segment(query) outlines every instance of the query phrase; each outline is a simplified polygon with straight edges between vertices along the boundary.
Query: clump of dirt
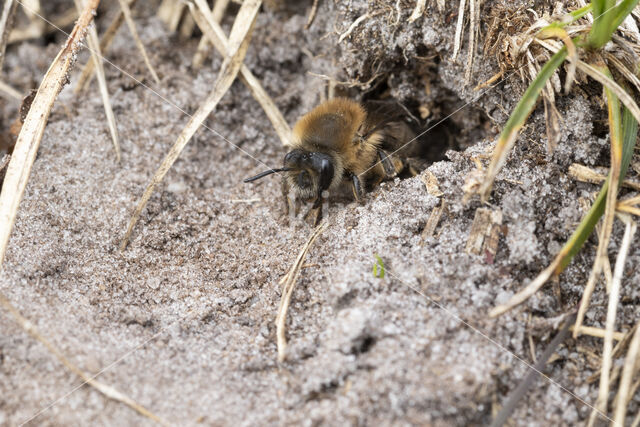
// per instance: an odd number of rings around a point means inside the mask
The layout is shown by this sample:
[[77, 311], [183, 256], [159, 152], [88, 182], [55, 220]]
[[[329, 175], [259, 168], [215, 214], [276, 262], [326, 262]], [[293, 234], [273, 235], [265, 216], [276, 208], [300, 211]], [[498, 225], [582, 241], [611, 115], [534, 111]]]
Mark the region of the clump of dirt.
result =
[[[556, 319], [577, 305], [590, 268], [595, 246], [589, 243], [557, 283], [549, 285], [520, 308], [498, 319], [487, 319], [489, 308], [508, 299], [550, 262], [583, 214], [584, 202], [597, 187], [573, 181], [565, 172], [569, 163], [605, 164], [607, 142], [594, 133], [592, 121], [599, 108], [587, 95], [577, 91], [557, 104], [565, 120], [557, 151], [550, 160], [546, 157], [544, 116], [536, 110], [495, 186], [490, 208], [503, 213], [496, 256], [470, 255], [464, 250], [478, 202], [462, 203], [462, 187], [467, 176], [491, 150], [493, 138], [519, 97], [509, 78], [480, 97], [473, 88], [500, 70], [493, 58], [477, 62], [471, 83], [463, 84], [464, 63], [451, 61], [456, 9], [449, 2], [442, 13], [431, 1], [424, 16], [408, 24], [415, 2], [320, 1], [317, 15], [309, 30], [304, 30], [311, 1], [294, 8], [265, 7], [258, 17], [246, 63], [291, 123], [328, 96], [327, 79], [349, 83], [337, 86], [351, 96], [398, 100], [422, 120], [441, 121], [454, 142], [451, 147], [425, 132], [423, 141], [438, 145], [444, 158], [415, 178], [387, 182], [366, 196], [363, 205], [344, 199], [329, 206], [330, 223], [309, 254], [289, 309], [287, 362], [277, 365], [274, 321], [280, 296], [279, 280], [289, 268], [311, 230], [304, 222], [282, 218], [279, 182], [265, 179], [250, 187], [241, 182], [268, 164], [278, 165], [285, 152], [261, 109], [241, 83], [235, 83], [206, 124], [223, 137], [201, 128], [151, 199], [125, 252], [116, 250], [138, 197], [189, 117], [165, 100], [192, 114], [209, 91], [222, 62], [217, 54], [198, 72], [189, 67], [199, 40], [170, 35], [155, 15], [156, 5], [137, 5], [136, 23], [162, 81], [157, 87], [146, 76], [126, 27], [121, 29], [108, 53], [107, 80], [122, 142], [122, 163], [116, 164], [96, 85], [79, 98], [66, 88], [55, 105], [23, 200], [0, 277], [1, 291], [77, 365], [122, 391], [172, 423], [203, 424], [380, 424], [487, 425], [505, 397], [528, 371], [522, 360], [532, 363], [552, 338]], [[70, 425], [84, 419], [104, 423], [145, 424], [149, 420], [85, 387], [70, 393], [79, 382], [4, 314], [0, 319], [0, 423], [18, 424], [39, 413], [35, 422]], [[514, 415], [516, 425], [578, 424], [586, 419], [591, 409], [552, 383], [540, 379]], [[587, 402], [595, 402], [597, 388], [586, 380], [599, 369], [600, 341], [582, 337], [561, 346], [549, 368], [549, 377]], [[3, 78], [26, 93], [41, 78], [64, 37], [57, 34], [53, 43], [27, 42], [9, 46]], [[624, 287], [617, 330], [629, 330], [640, 297], [636, 288]], [[602, 327], [605, 317], [605, 292], [597, 292], [587, 316], [589, 325]], [[640, 252], [634, 247], [628, 259], [628, 284], [637, 281]], [[445, 208], [432, 236], [422, 234], [432, 212], [444, 204]], [[2, 123], [14, 118], [19, 106], [7, 101], [1, 108]], [[384, 279], [371, 274], [378, 254], [387, 269]], [[440, 192], [429, 194], [424, 183], [431, 173]], [[132, 85], [122, 68], [150, 86]], [[340, 38], [358, 18], [368, 14], [348, 37]], [[113, 5], [102, 11], [107, 18], [116, 9]], [[639, 410], [637, 395], [630, 410]]]

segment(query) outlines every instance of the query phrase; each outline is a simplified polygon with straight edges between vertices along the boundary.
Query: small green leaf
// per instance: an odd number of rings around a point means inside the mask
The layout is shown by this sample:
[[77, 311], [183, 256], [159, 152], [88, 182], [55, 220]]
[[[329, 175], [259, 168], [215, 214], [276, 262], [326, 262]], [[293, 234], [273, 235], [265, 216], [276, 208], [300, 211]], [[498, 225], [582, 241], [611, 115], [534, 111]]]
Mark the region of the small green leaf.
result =
[[373, 269], [373, 273], [374, 277], [379, 278], [384, 278], [385, 272], [384, 264], [382, 259], [381, 258], [378, 254], [374, 254], [376, 261], [374, 262]]

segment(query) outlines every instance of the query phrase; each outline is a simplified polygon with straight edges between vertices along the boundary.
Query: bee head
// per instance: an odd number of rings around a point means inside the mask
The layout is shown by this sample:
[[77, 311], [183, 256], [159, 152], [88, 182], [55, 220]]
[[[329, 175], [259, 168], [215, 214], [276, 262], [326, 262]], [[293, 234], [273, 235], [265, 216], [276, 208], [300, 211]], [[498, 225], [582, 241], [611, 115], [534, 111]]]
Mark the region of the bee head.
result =
[[261, 173], [253, 177], [245, 179], [244, 182], [251, 182], [273, 173], [280, 172], [285, 172], [284, 178], [287, 182], [290, 188], [294, 190], [302, 200], [309, 200], [317, 197], [331, 186], [334, 176], [334, 167], [332, 157], [328, 154], [295, 149], [286, 154], [284, 160], [284, 167], [279, 169], [271, 169]]

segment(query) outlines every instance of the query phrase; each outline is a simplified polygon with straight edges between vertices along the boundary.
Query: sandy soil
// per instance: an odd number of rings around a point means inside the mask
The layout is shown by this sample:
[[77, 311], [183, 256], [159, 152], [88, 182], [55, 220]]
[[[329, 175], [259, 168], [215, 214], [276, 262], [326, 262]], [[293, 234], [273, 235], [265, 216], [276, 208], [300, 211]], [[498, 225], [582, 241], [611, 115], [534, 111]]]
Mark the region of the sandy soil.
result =
[[[303, 222], [284, 219], [278, 180], [265, 179], [251, 186], [241, 180], [264, 169], [255, 159], [276, 167], [285, 153], [261, 108], [237, 81], [206, 125], [197, 133], [151, 199], [124, 254], [116, 250], [137, 199], [177, 135], [211, 88], [222, 59], [216, 56], [197, 72], [189, 66], [198, 41], [171, 36], [149, 7], [137, 8], [136, 21], [162, 81], [156, 86], [148, 76], [125, 27], [118, 34], [107, 59], [149, 86], [142, 86], [110, 65], [106, 71], [122, 143], [122, 163], [116, 164], [97, 86], [78, 98], [67, 88], [59, 97], [39, 151], [0, 276], [0, 290], [77, 365], [127, 394], [174, 425], [317, 425], [484, 425], [526, 372], [524, 361], [532, 364], [531, 341], [539, 355], [555, 333], [558, 318], [577, 305], [596, 249], [593, 238], [563, 275], [515, 311], [493, 321], [486, 312], [509, 297], [548, 264], [584, 213], [585, 201], [598, 187], [573, 181], [566, 173], [571, 162], [607, 165], [607, 140], [592, 123], [603, 118], [599, 103], [583, 91], [559, 98], [558, 107], [564, 118], [562, 139], [553, 157], [547, 160], [543, 108], [536, 110], [499, 178], [489, 207], [504, 215], [495, 259], [464, 252], [478, 201], [462, 204], [462, 184], [475, 165], [472, 159], [490, 151], [496, 132], [517, 100], [521, 86], [516, 75], [477, 99], [473, 87], [498, 71], [493, 60], [478, 61], [471, 84], [463, 85], [464, 66], [451, 61], [455, 20], [445, 19], [457, 6], [441, 14], [434, 8], [413, 24], [406, 23], [414, 2], [389, 2], [389, 10], [364, 22], [357, 36], [337, 44], [338, 35], [367, 10], [364, 1], [336, 2], [324, 0], [311, 30], [304, 30], [309, 4], [280, 12], [267, 8], [260, 14], [246, 61], [291, 124], [326, 96], [326, 82], [308, 72], [367, 81], [377, 57], [386, 80], [371, 93], [386, 92], [414, 108], [426, 104], [439, 119], [465, 106], [447, 122], [457, 146], [415, 178], [384, 183], [359, 204], [343, 199], [332, 200], [329, 225], [309, 254], [289, 310], [287, 362], [277, 364], [274, 321], [280, 297], [279, 280], [288, 269], [312, 229]], [[143, 425], [152, 423], [127, 407], [107, 399], [64, 369], [41, 344], [28, 337], [5, 311], [0, 317], [0, 424], [67, 425]], [[599, 368], [600, 340], [584, 337], [563, 344], [548, 371], [555, 384], [541, 378], [515, 413], [515, 425], [574, 425], [585, 420], [591, 410], [567, 391], [593, 404], [598, 384], [586, 381]], [[4, 79], [25, 92], [39, 81], [64, 37], [57, 35], [50, 44], [29, 41], [8, 48]], [[628, 262], [617, 329], [625, 332], [636, 321], [640, 292], [637, 283], [640, 251], [634, 243]], [[606, 295], [598, 288], [586, 323], [603, 327]], [[428, 217], [445, 200], [448, 207], [432, 237], [422, 236]], [[429, 195], [423, 180], [428, 172], [436, 176], [442, 196]], [[18, 106], [2, 100], [2, 125], [5, 131]], [[384, 260], [387, 275], [381, 279], [371, 274], [376, 253]], [[114, 10], [109, 2], [99, 19], [103, 27]], [[613, 242], [619, 242], [622, 231], [616, 227]], [[428, 144], [443, 144], [425, 135]], [[631, 410], [640, 408], [638, 396]]]

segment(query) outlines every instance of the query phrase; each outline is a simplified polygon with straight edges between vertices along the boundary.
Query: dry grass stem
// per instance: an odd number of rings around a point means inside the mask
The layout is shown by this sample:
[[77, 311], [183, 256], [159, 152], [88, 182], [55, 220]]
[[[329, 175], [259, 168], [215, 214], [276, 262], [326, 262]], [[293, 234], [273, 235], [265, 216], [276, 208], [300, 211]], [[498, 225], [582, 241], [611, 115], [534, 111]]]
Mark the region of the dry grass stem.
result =
[[195, 22], [190, 14], [186, 14], [182, 20], [182, 22], [179, 29], [179, 33], [182, 38], [185, 39], [189, 38], [192, 34], [195, 27]]
[[[604, 338], [606, 333], [605, 329], [598, 328], [585, 326], [580, 326], [580, 330], [578, 331], [578, 335], [586, 335], [598, 338]], [[613, 332], [613, 339], [620, 342], [625, 338], [625, 333], [619, 332]], [[575, 326], [573, 326], [569, 329], [574, 332]]]
[[[99, 0], [88, 0], [78, 20], [67, 41], [52, 63], [44, 77], [27, 114], [15, 145], [0, 194], [0, 267], [3, 260], [20, 201], [23, 195], [38, 148], [53, 105], [58, 94], [67, 81], [68, 72], [80, 46], [80, 42], [94, 16]], [[68, 368], [79, 376], [86, 382], [108, 397], [126, 404], [142, 414], [161, 423], [159, 418], [118, 391], [93, 379], [70, 362], [62, 353], [40, 334], [33, 324], [21, 315], [4, 295], [0, 294], [0, 304], [10, 312], [23, 329], [40, 342]]]
[[[625, 232], [622, 240], [614, 269], [613, 279], [609, 296], [606, 323], [606, 333], [604, 339], [602, 362], [602, 369], [600, 379], [598, 399], [595, 406], [601, 413], [607, 413], [607, 404], [610, 386], [610, 377], [612, 364], [613, 338], [617, 309], [619, 301], [621, 282], [626, 259], [633, 236], [636, 231], [637, 225], [628, 215], [620, 214], [620, 217], [625, 224]], [[590, 418], [590, 424], [594, 421], [598, 412], [594, 409]]]
[[416, 6], [415, 7], [409, 19], [410, 24], [420, 18], [423, 14], [425, 10], [426, 6], [426, 0], [417, 0]]
[[502, 223], [503, 217], [501, 211], [487, 208], [477, 208], [466, 245], [465, 250], [467, 253], [477, 255], [490, 253], [495, 254], [493, 246], [494, 240], [492, 236], [496, 234]]
[[341, 34], [339, 38], [338, 43], [340, 43], [345, 39], [350, 36], [353, 31], [364, 21], [369, 18], [378, 14], [380, 13], [376, 13], [372, 14], [366, 13], [355, 20], [344, 33]]
[[13, 317], [23, 330], [29, 334], [35, 339], [41, 343], [69, 370], [80, 377], [83, 381], [96, 389], [106, 397], [124, 404], [128, 406], [144, 416], [149, 418], [162, 425], [169, 425], [165, 421], [126, 395], [114, 388], [95, 379], [97, 375], [91, 376], [83, 371], [66, 358], [64, 354], [40, 333], [33, 323], [24, 317], [10, 302], [1, 292], [0, 295], [0, 305], [10, 312]]
[[[118, 133], [114, 114], [111, 105], [103, 66], [102, 57], [100, 52], [99, 41], [95, 25], [88, 28], [87, 40], [90, 52], [93, 62], [97, 65], [94, 70], [99, 84], [100, 95], [101, 95], [109, 129], [117, 160], [119, 162], [121, 158]], [[76, 7], [80, 13], [82, 6], [82, 0], [75, 0]]]
[[443, 198], [440, 206], [433, 208], [433, 209], [421, 234], [421, 241], [431, 237], [435, 236], [435, 230], [439, 223], [442, 216], [446, 209], [446, 202], [444, 198]]
[[480, 8], [478, 2], [480, 0], [469, 0], [469, 13], [470, 17], [469, 40], [469, 44], [467, 56], [467, 61], [464, 79], [466, 85], [469, 83], [472, 75], [474, 60], [477, 48], [477, 35], [480, 19]]
[[8, 43], [10, 34], [17, 5], [17, 1], [13, 0], [5, 0], [3, 8], [0, 15], [0, 73], [2, 70], [5, 54], [5, 50]]
[[169, 19], [174, 5], [177, 2], [174, 0], [162, 0], [162, 2], [158, 8], [156, 14], [159, 19], [166, 23]]
[[580, 70], [612, 91], [629, 110], [632, 114], [636, 121], [640, 123], [640, 109], [633, 99], [631, 95], [615, 82], [600, 71], [591, 65], [579, 60], [577, 65]]
[[487, 80], [484, 82], [477, 85], [473, 90], [476, 91], [487, 87], [491, 85], [499, 79], [504, 75], [504, 70], [502, 70], [495, 74]]
[[[124, 21], [124, 14], [121, 9], [116, 15], [103, 35], [100, 44], [100, 50], [103, 54], [107, 51], [113, 40], [118, 30]], [[76, 84], [74, 91], [76, 94], [86, 89], [94, 76], [93, 70], [95, 66], [92, 56], [88, 61], [83, 68], [80, 76]], [[133, 7], [137, 0], [129, 0], [128, 4], [129, 8]]]
[[492, 309], [489, 314], [490, 317], [496, 317], [510, 310], [525, 301], [538, 291], [554, 273], [560, 263], [560, 259], [556, 258], [554, 261], [523, 289], [512, 297], [507, 303], [499, 305]]
[[635, 86], [636, 90], [640, 92], [640, 79], [625, 66], [616, 56], [609, 52], [606, 52], [607, 63], [614, 66], [616, 70], [622, 74], [625, 78]]
[[51, 33], [58, 32], [60, 28], [68, 27], [74, 23], [77, 17], [77, 12], [74, 6], [59, 16], [56, 16], [51, 19], [52, 25], [48, 25], [37, 16], [38, 21], [33, 21], [27, 28], [14, 28], [10, 34], [8, 43], [11, 44], [38, 38]]
[[300, 271], [302, 267], [307, 254], [310, 248], [318, 237], [327, 227], [327, 223], [323, 222], [313, 230], [310, 236], [298, 255], [295, 262], [291, 268], [287, 273], [279, 282], [283, 285], [280, 303], [277, 316], [276, 317], [277, 337], [278, 361], [283, 362], [286, 357], [286, 349], [287, 345], [286, 336], [286, 318], [291, 299], [292, 293], [299, 276]]
[[79, 48], [81, 39], [86, 31], [87, 27], [93, 18], [93, 14], [100, 0], [91, 0], [86, 5], [67, 41], [52, 63], [44, 77], [21, 127], [6, 174], [0, 197], [0, 267], [2, 264], [13, 225], [15, 221], [19, 204], [24, 192], [37, 151], [50, 113], [58, 93], [66, 83], [69, 70]]
[[145, 48], [140, 38], [136, 28], [135, 23], [132, 17], [130, 8], [126, 0], [119, 0], [120, 7], [130, 31], [139, 51], [142, 56], [145, 63], [156, 84], [161, 83], [149, 59]]
[[242, 5], [235, 20], [230, 37], [226, 56], [212, 90], [200, 107], [193, 115], [160, 165], [139, 201], [132, 216], [120, 247], [121, 251], [125, 248], [135, 225], [148, 201], [156, 185], [160, 183], [183, 149], [196, 131], [200, 127], [217, 105], [238, 75], [248, 48], [254, 24], [261, 4], [261, 0], [246, 0]]
[[305, 30], [309, 29], [313, 22], [315, 18], [317, 12], [319, 0], [314, 0], [305, 26]]
[[4, 96], [9, 98], [13, 100], [17, 100], [19, 103], [22, 99], [22, 96], [20, 92], [9, 85], [0, 80], [0, 91]]
[[[574, 163], [569, 167], [568, 174], [573, 178], [579, 181], [595, 184], [601, 184], [606, 180], [607, 176], [594, 170], [594, 169], [588, 167], [577, 163]], [[636, 190], [640, 190], [640, 184], [629, 180], [624, 180], [621, 184], [625, 187]], [[625, 204], [626, 201], [623, 201], [618, 204], [618, 210], [621, 203]], [[636, 203], [640, 203], [639, 199]]]
[[466, 0], [460, 0], [458, 12], [458, 17], [456, 26], [456, 30], [454, 40], [454, 49], [452, 57], [452, 61], [456, 61], [459, 52], [461, 47], [461, 42], [463, 29], [464, 19], [464, 14], [466, 6]]
[[636, 383], [632, 388], [632, 381], [635, 374], [636, 368], [640, 359], [640, 328], [636, 327], [636, 331], [631, 342], [626, 356], [622, 375], [619, 386], [616, 405], [614, 415], [614, 423], [621, 426], [625, 426], [625, 418], [627, 410], [627, 406], [629, 401], [633, 395], [635, 390], [640, 382]]
[[[240, 69], [240, 79], [247, 87], [256, 101], [260, 104], [275, 130], [283, 145], [288, 146], [291, 141], [291, 130], [284, 117], [271, 98], [264, 89], [257, 78], [253, 75], [246, 65], [243, 64]], [[197, 8], [190, 7], [195, 20], [204, 35], [208, 38], [219, 53], [226, 57], [228, 48], [228, 42], [223, 30], [216, 19], [221, 19], [221, 15], [211, 14], [210, 9], [204, 0], [195, 0]]]
[[[203, 35], [201, 38], [192, 62], [192, 66], [197, 69], [201, 67], [204, 61], [208, 55], [209, 50], [211, 46], [211, 42], [207, 36]], [[229, 0], [218, 0], [214, 2], [213, 13], [212, 11], [213, 20], [218, 24], [220, 23], [228, 5]], [[195, 21], [195, 15], [194, 18]]]
[[167, 23], [169, 31], [173, 33], [177, 31], [185, 6], [185, 4], [176, 0], [173, 5], [169, 20]]

